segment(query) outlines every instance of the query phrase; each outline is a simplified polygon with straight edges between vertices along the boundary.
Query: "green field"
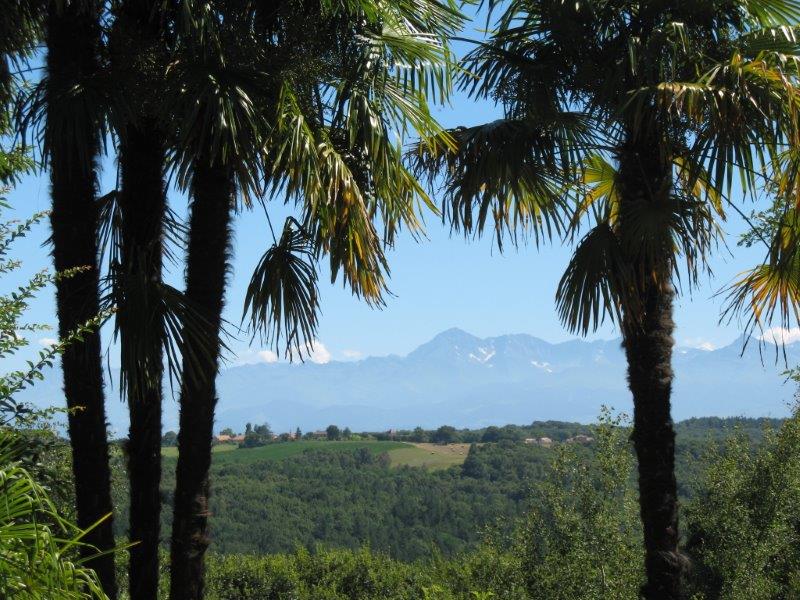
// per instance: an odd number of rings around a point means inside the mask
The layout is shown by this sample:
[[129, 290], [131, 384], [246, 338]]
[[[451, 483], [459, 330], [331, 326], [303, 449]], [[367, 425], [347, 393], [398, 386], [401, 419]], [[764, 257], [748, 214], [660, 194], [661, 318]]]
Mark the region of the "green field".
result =
[[405, 466], [425, 468], [431, 470], [444, 469], [463, 464], [469, 449], [468, 444], [453, 444], [444, 446], [431, 444], [404, 444], [403, 447], [388, 451], [392, 466]]
[[[403, 466], [420, 467], [434, 470], [462, 464], [466, 456], [467, 449], [466, 445], [460, 444], [445, 446], [437, 446], [430, 444], [416, 445], [402, 442], [380, 441], [344, 441], [334, 442], [316, 441], [283, 442], [250, 449], [240, 449], [234, 444], [220, 444], [213, 447], [215, 464], [248, 463], [273, 460], [280, 460], [312, 450], [317, 451], [350, 451], [360, 448], [366, 448], [376, 454], [387, 452], [393, 467]], [[163, 447], [162, 456], [173, 458], [177, 456], [177, 447]]]
[[[220, 444], [212, 447], [212, 453], [222, 453], [227, 452], [238, 449], [237, 445], [229, 444]], [[169, 447], [162, 447], [162, 456], [167, 457], [177, 457], [178, 453], [178, 449], [174, 445]]]

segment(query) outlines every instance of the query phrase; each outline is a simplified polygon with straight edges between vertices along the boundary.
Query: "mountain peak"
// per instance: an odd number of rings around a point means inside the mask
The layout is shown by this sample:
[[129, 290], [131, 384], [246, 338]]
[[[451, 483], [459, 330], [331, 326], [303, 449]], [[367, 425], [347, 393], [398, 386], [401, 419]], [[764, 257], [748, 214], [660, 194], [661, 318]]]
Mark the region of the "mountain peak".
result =
[[441, 332], [432, 338], [431, 342], [437, 341], [442, 342], [459, 342], [468, 341], [472, 342], [480, 340], [477, 337], [457, 327], [452, 327]]
[[420, 359], [429, 359], [434, 356], [454, 358], [460, 356], [465, 350], [467, 352], [481, 342], [481, 339], [457, 327], [453, 327], [438, 334], [429, 341], [412, 351], [407, 357], [413, 360]]

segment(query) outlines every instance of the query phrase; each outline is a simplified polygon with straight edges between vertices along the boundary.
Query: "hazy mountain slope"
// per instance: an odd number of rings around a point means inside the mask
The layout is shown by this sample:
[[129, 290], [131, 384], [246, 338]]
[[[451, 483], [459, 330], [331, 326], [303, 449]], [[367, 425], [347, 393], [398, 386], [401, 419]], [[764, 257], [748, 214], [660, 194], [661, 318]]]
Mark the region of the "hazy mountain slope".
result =
[[[481, 339], [456, 328], [443, 332], [404, 357], [374, 357], [355, 362], [245, 365], [224, 370], [219, 380], [218, 425], [242, 429], [246, 422], [270, 422], [276, 430], [321, 428], [332, 422], [355, 430], [437, 426], [444, 423], [474, 427], [487, 424], [521, 423], [549, 419], [591, 422], [604, 404], [629, 412], [630, 403], [625, 381], [625, 362], [619, 341], [571, 341], [555, 345], [523, 333]], [[784, 383], [782, 363], [775, 365], [774, 347], [764, 351], [764, 365], [755, 344], [741, 357], [741, 342], [717, 350], [675, 349], [675, 419], [710, 415], [785, 416], [795, 387]], [[40, 404], [57, 404], [60, 392], [53, 376], [29, 396]], [[126, 408], [111, 389], [109, 419], [117, 432], [124, 433]], [[175, 402], [168, 401], [164, 420], [166, 428], [176, 427]], [[800, 343], [787, 347], [788, 364], [800, 364]]]

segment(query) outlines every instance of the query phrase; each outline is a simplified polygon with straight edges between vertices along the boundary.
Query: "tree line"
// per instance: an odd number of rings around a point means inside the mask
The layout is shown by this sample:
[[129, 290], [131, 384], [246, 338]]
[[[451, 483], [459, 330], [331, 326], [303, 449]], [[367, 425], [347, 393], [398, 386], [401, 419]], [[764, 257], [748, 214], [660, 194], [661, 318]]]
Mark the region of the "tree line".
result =
[[[171, 598], [202, 598], [216, 376], [224, 343], [222, 314], [233, 242], [230, 222], [235, 211], [263, 204], [273, 241], [253, 273], [243, 309], [243, 324], [291, 356], [310, 351], [319, 317], [317, 269], [322, 258], [357, 296], [380, 306], [390, 268], [385, 253], [401, 226], [419, 232], [422, 210], [434, 209], [454, 230], [470, 236], [491, 232], [499, 245], [560, 239], [575, 247], [554, 300], [566, 327], [583, 335], [610, 319], [622, 332], [634, 409], [633, 441], [637, 459], [647, 598], [680, 598], [687, 562], [680, 548], [674, 429], [670, 415], [673, 306], [676, 290], [690, 289], [706, 270], [728, 210], [741, 213], [746, 195], [767, 194], [775, 203], [755, 220], [749, 241], [763, 245], [766, 258], [727, 288], [725, 319], [741, 318], [748, 333], [794, 322], [799, 306], [797, 190], [800, 126], [796, 114], [800, 4], [794, 0], [669, 2], [516, 0], [484, 3], [494, 28], [459, 62], [449, 48], [466, 23], [453, 0], [380, 1], [128, 0], [18, 0], [2, 15], [3, 101], [15, 118], [15, 135], [34, 141], [51, 180], [51, 244], [55, 271], [74, 275], [56, 278], [59, 333], [63, 339], [107, 310], [120, 351], [122, 394], [131, 414], [126, 452], [130, 482], [129, 575], [131, 598], [157, 598], [161, 499], [161, 412], [165, 377], [176, 383], [181, 408], [170, 551]], [[109, 598], [117, 596], [113, 559], [110, 482], [100, 335], [64, 347], [61, 356], [79, 523], [100, 555], [85, 551]], [[445, 102], [456, 85], [472, 98], [494, 100], [505, 114], [491, 123], [444, 130], [431, 115], [431, 104]], [[116, 158], [117, 188], [101, 196], [96, 181], [101, 158]], [[185, 287], [178, 290], [163, 281], [164, 264], [185, 255]], [[166, 200], [170, 184], [190, 198], [188, 224], [177, 218]], [[297, 214], [273, 229], [269, 200], [289, 201]], [[44, 58], [41, 78], [21, 83], [32, 55]]]

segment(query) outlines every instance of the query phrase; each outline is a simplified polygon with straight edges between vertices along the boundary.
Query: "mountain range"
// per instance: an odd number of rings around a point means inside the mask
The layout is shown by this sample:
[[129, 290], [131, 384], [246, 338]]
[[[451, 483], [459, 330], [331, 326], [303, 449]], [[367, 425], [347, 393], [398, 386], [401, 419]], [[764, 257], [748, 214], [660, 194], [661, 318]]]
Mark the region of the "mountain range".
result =
[[[530, 335], [517, 334], [480, 338], [459, 329], [448, 329], [405, 356], [370, 357], [359, 361], [293, 364], [282, 362], [236, 366], [222, 370], [218, 383], [217, 429], [229, 426], [241, 431], [246, 423], [270, 423], [275, 431], [320, 429], [332, 423], [358, 431], [421, 426], [429, 429], [444, 424], [473, 428], [487, 425], [552, 420], [592, 422], [603, 405], [631, 413], [630, 395], [626, 387], [624, 355], [619, 340], [550, 343]], [[786, 365], [800, 365], [800, 343], [785, 346], [786, 360], [771, 344], [749, 344], [743, 354], [741, 340], [715, 350], [676, 348], [674, 356], [675, 379], [672, 410], [676, 420], [699, 416], [785, 416], [789, 411], [796, 387], [782, 375]], [[22, 398], [40, 405], [60, 405], [60, 375], [56, 370]], [[126, 406], [118, 400], [116, 392], [109, 390], [109, 422], [119, 436], [126, 432]], [[164, 429], [177, 428], [176, 401], [165, 401]]]

